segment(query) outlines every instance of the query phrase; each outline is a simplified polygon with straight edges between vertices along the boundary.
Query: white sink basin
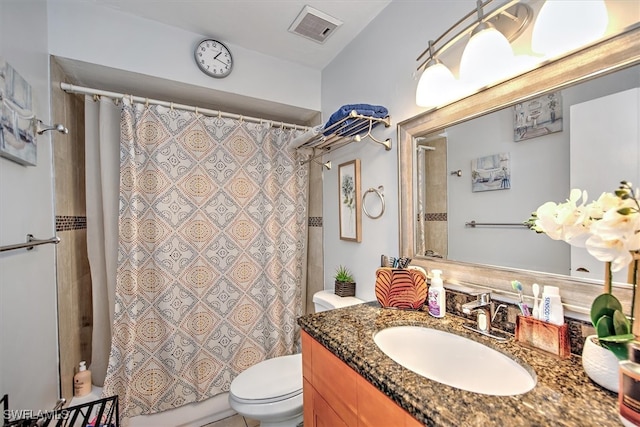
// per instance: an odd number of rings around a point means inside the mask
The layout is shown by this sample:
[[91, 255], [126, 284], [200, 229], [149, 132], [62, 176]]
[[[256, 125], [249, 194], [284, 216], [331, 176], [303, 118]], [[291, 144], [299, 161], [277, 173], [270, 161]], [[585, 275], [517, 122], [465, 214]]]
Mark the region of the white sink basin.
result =
[[393, 360], [408, 369], [429, 379], [463, 390], [490, 395], [505, 396], [521, 394], [530, 391], [536, 384], [535, 373], [531, 372], [507, 356], [482, 344], [464, 337], [438, 330], [415, 326], [400, 326], [383, 329], [374, 335], [374, 341], [381, 350]]

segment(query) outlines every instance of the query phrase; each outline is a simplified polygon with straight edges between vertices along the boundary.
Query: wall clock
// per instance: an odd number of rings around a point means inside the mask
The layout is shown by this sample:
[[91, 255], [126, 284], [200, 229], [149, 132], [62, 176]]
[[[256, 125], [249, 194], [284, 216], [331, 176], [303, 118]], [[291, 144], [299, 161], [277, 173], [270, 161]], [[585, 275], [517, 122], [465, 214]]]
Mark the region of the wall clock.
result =
[[194, 56], [197, 64], [201, 71], [212, 77], [219, 78], [223, 78], [227, 76], [231, 73], [233, 65], [233, 60], [230, 50], [222, 43], [213, 39], [205, 39], [197, 45], [194, 52]]

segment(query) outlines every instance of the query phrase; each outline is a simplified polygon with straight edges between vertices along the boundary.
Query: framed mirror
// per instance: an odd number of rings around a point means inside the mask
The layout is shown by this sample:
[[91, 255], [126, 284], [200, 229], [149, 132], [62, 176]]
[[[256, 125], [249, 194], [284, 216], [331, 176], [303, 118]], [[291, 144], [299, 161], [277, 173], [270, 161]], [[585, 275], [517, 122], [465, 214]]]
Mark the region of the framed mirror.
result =
[[[586, 313], [594, 297], [602, 292], [602, 279], [587, 279], [568, 276], [562, 265], [555, 269], [537, 268], [531, 265], [512, 263], [508, 265], [500, 262], [500, 256], [489, 261], [483, 260], [478, 261], [468, 258], [463, 261], [440, 258], [437, 250], [431, 252], [418, 241], [423, 235], [420, 229], [425, 224], [421, 219], [418, 194], [424, 189], [418, 186], [418, 168], [424, 168], [424, 162], [418, 163], [419, 153], [430, 153], [434, 147], [437, 152], [440, 137], [446, 139], [448, 130], [459, 124], [466, 125], [471, 119], [482, 118], [533, 98], [546, 96], [621, 70], [640, 64], [640, 27], [636, 25], [623, 33], [552, 62], [545, 64], [534, 70], [439, 109], [428, 111], [398, 124], [400, 207], [400, 254], [414, 258], [414, 263], [429, 268], [442, 268], [449, 283], [464, 285], [469, 284], [508, 294], [511, 290], [510, 281], [516, 279], [525, 284], [525, 292], [530, 293], [527, 289], [533, 283], [560, 286], [563, 299], [567, 308], [579, 313]], [[471, 186], [470, 165], [452, 165], [452, 171], [446, 170], [446, 174], [461, 172], [463, 176], [459, 178], [452, 175], [452, 179], [465, 179], [467, 184]], [[551, 196], [541, 202], [534, 200], [526, 208], [527, 215], [544, 201], [561, 201], [568, 196], [569, 188], [560, 188], [560, 197]], [[624, 302], [630, 298], [630, 290], [621, 285], [621, 289], [616, 291]], [[522, 256], [526, 258], [529, 245], [524, 242]], [[535, 237], [535, 233], [528, 230], [517, 230], [520, 234], [529, 233]], [[528, 219], [524, 218], [510, 219], [514, 223]], [[482, 223], [486, 218], [468, 218]], [[565, 242], [546, 242], [567, 246]], [[433, 148], [424, 148], [417, 151], [418, 146]]]

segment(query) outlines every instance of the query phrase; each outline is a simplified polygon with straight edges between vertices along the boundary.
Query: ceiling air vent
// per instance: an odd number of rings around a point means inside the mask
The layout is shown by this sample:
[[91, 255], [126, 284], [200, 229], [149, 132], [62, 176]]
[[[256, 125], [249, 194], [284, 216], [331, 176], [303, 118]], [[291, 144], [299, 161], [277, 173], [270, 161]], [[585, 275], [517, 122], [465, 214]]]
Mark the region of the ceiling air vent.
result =
[[335, 31], [343, 22], [309, 6], [305, 6], [289, 28], [289, 31], [320, 43], [324, 43], [329, 36], [335, 32]]

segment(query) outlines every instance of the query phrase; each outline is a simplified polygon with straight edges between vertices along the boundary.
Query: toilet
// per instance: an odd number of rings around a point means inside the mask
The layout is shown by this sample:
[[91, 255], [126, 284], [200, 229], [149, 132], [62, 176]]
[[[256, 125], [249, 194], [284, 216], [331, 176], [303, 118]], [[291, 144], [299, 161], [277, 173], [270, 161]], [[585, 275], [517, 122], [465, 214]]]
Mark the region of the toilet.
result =
[[[230, 407], [241, 415], [260, 421], [260, 427], [296, 427], [303, 420], [302, 369], [302, 361], [301, 354], [295, 354], [265, 360], [245, 370], [233, 380], [230, 387], [229, 400]], [[321, 291], [314, 294], [313, 300], [316, 312], [320, 312], [362, 303], [365, 302], [354, 297], [340, 297], [329, 291]]]

